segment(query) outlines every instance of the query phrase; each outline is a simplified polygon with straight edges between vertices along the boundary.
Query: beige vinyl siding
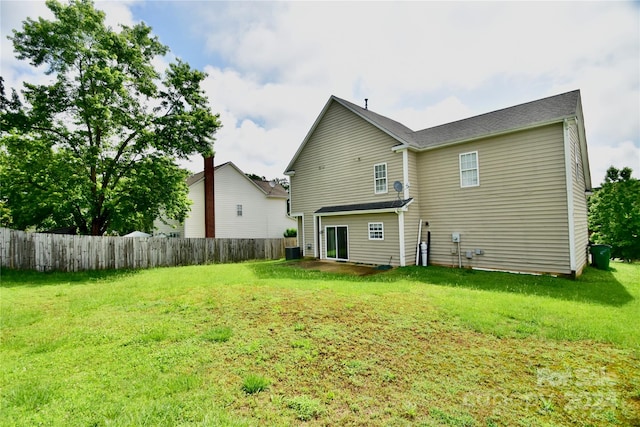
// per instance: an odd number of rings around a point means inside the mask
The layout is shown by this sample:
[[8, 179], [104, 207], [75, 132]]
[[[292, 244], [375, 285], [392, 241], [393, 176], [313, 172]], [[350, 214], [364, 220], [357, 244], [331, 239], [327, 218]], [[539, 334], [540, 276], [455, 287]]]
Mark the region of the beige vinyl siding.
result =
[[301, 250], [301, 256], [313, 256], [312, 248], [308, 249], [305, 243], [304, 226], [304, 217], [300, 216], [295, 218], [296, 222], [297, 236], [297, 241], [299, 246]]
[[[423, 220], [430, 222], [431, 240], [431, 262], [444, 265], [458, 265], [458, 255], [451, 252], [458, 247], [451, 240], [451, 232], [461, 232], [461, 259], [464, 267], [492, 268], [496, 269], [570, 274], [566, 179], [564, 162], [563, 125], [562, 123], [419, 153], [418, 164], [419, 197]], [[480, 185], [476, 187], [460, 188], [459, 154], [477, 150]], [[467, 259], [464, 252], [478, 249], [484, 251], [483, 255], [473, 255], [472, 259]]]
[[[418, 153], [409, 150], [408, 154], [409, 188], [409, 197], [415, 198], [414, 199], [408, 210], [404, 215], [405, 237], [405, 265], [415, 265], [416, 259], [416, 252], [418, 239], [419, 223], [421, 216], [419, 191], [420, 185], [418, 177]], [[422, 240], [426, 241], [426, 234], [425, 227], [423, 227], [423, 236]]]
[[[387, 265], [391, 260], [391, 265], [399, 266], [398, 216], [394, 213], [385, 213], [383, 214], [365, 214], [321, 217], [322, 229], [322, 258], [326, 259], [326, 243], [324, 229], [328, 226], [348, 226], [348, 249], [349, 261], [378, 265]], [[382, 222], [384, 227], [384, 240], [369, 240], [369, 230], [367, 225], [372, 222]]]
[[586, 189], [585, 177], [583, 168], [581, 148], [576, 121], [571, 121], [569, 128], [569, 139], [571, 146], [571, 156], [573, 191], [574, 234], [576, 257], [576, 274], [580, 274], [588, 262], [587, 248], [588, 246], [588, 222], [587, 224], [588, 213], [587, 198], [585, 193]]
[[[304, 243], [315, 244], [314, 226], [313, 222], [314, 212], [321, 207], [392, 200], [398, 197], [392, 186], [394, 180], [402, 181], [402, 154], [390, 151], [398, 142], [369, 123], [352, 113], [336, 102], [332, 102], [306, 143], [292, 168], [296, 172], [291, 178], [291, 211], [305, 214]], [[374, 165], [387, 162], [388, 193], [374, 194]], [[314, 251], [308, 251], [310, 256]]]
[[[409, 151], [408, 156], [409, 196], [417, 199], [420, 186], [418, 175], [418, 158], [419, 154], [413, 151]], [[415, 202], [414, 202], [414, 207], [419, 205]]]
[[[416, 265], [416, 253], [418, 241], [418, 234], [420, 215], [417, 204], [414, 207], [412, 204], [404, 214], [405, 244], [405, 265]], [[426, 233], [423, 225], [423, 240], [426, 241]]]

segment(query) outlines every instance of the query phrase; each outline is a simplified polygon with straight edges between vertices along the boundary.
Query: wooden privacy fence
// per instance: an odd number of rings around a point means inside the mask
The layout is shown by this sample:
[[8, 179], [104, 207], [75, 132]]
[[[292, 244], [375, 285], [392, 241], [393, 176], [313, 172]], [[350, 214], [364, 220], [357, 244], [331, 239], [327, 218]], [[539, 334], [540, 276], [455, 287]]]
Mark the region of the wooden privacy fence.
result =
[[273, 260], [283, 258], [285, 254], [285, 247], [295, 246], [296, 238], [250, 239], [172, 238], [154, 237], [143, 238], [133, 237], [95, 236], [83, 236], [34, 233], [0, 228], [0, 246], [1, 266], [15, 269], [45, 271], [71, 271], [109, 269], [133, 269], [215, 263], [229, 263], [250, 260], [269, 259]]

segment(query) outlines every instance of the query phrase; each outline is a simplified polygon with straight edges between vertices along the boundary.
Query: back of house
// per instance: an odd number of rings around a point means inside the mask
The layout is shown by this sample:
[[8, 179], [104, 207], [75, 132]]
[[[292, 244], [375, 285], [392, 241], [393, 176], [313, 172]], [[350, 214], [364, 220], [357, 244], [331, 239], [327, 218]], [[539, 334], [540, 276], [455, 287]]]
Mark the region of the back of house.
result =
[[416, 132], [398, 122], [342, 99], [331, 96], [284, 172], [290, 176], [291, 213], [298, 219], [299, 239], [304, 255], [329, 260], [400, 266], [417, 264], [419, 260], [418, 242], [429, 240], [429, 264], [475, 268], [574, 275], [579, 275], [587, 263], [588, 238], [586, 193], [591, 186], [580, 91], [573, 91]]

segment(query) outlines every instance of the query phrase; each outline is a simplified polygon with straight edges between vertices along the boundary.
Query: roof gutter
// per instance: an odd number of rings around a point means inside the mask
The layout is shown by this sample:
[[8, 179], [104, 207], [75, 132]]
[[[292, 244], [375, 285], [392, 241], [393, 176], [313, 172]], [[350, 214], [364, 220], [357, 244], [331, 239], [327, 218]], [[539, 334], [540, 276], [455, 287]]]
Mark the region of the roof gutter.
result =
[[314, 215], [319, 216], [342, 216], [346, 215], [367, 214], [392, 213], [396, 213], [408, 211], [408, 206], [412, 204], [414, 200], [412, 199], [403, 206], [401, 207], [386, 208], [380, 209], [354, 210], [348, 211], [331, 212], [323, 213], [314, 213]]

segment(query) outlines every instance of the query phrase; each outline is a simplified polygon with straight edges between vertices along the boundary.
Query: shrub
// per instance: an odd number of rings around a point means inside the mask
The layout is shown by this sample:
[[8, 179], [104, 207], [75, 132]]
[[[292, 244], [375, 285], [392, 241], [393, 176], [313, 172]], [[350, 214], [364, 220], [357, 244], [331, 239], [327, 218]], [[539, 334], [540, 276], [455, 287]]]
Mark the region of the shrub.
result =
[[297, 237], [297, 230], [294, 228], [290, 228], [285, 230], [284, 234], [283, 234], [285, 238], [292, 237]]

